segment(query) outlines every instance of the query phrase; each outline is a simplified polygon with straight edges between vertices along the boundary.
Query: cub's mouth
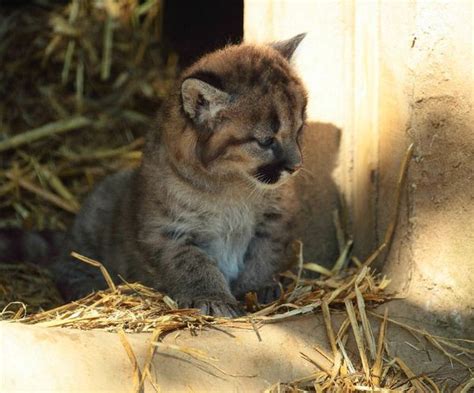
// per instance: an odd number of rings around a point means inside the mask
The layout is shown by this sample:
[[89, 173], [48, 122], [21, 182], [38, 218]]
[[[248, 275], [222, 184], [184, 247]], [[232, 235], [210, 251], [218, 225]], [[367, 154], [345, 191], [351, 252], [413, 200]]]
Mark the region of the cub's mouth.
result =
[[282, 175], [284, 169], [282, 163], [272, 163], [259, 167], [253, 176], [261, 183], [268, 185], [273, 185], [277, 183], [281, 179]]

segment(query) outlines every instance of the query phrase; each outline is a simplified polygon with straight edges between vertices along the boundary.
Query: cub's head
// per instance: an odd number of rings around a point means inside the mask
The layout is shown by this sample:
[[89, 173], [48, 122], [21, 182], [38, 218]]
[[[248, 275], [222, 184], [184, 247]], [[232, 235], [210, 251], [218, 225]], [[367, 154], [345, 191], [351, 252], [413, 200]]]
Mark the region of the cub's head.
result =
[[289, 40], [264, 46], [246, 45], [230, 46], [204, 57], [184, 72], [180, 82], [180, 115], [184, 120], [182, 135], [175, 139], [174, 154], [182, 161], [190, 159], [211, 175], [226, 178], [243, 177], [262, 187], [270, 188], [280, 185], [290, 176], [298, 172], [302, 165], [302, 133], [305, 121], [306, 93], [302, 83], [291, 66], [289, 61], [305, 34], [301, 34]]

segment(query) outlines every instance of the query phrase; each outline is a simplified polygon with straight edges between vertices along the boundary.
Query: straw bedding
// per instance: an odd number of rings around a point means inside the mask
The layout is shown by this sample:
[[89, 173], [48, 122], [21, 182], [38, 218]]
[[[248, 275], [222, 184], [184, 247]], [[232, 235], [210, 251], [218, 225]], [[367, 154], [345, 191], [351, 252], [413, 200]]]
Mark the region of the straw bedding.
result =
[[[300, 315], [315, 313], [323, 315], [329, 351], [314, 345], [317, 349], [333, 366], [328, 370], [327, 364], [320, 364], [302, 354], [306, 360], [314, 365], [315, 372], [300, 380], [277, 384], [268, 389], [269, 392], [318, 391], [378, 391], [382, 392], [399, 391], [451, 391], [452, 387], [443, 389], [443, 378], [433, 375], [415, 375], [402, 359], [391, 354], [387, 326], [391, 324], [402, 327], [418, 338], [426, 340], [433, 349], [440, 351], [452, 362], [464, 369], [467, 376], [472, 375], [469, 363], [474, 353], [473, 340], [457, 340], [436, 336], [389, 318], [387, 314], [380, 315], [371, 310], [377, 305], [391, 299], [385, 290], [390, 280], [374, 273], [370, 266], [372, 258], [361, 264], [354, 258], [350, 266], [339, 270], [333, 269], [316, 279], [303, 278], [298, 274], [288, 272], [283, 275], [291, 282], [285, 289], [279, 300], [267, 305], [258, 305], [253, 294], [249, 294], [246, 300], [247, 316], [235, 319], [231, 319], [200, 315], [196, 309], [178, 309], [174, 301], [168, 297], [138, 283], [124, 282], [116, 287], [104, 269], [104, 280], [110, 285], [107, 290], [97, 292], [77, 301], [39, 313], [25, 314], [26, 305], [19, 309], [17, 301], [6, 306], [2, 313], [3, 319], [46, 327], [61, 327], [85, 330], [98, 329], [118, 333], [132, 363], [135, 357], [124, 333], [149, 332], [152, 336], [148, 357], [143, 366], [135, 368], [138, 392], [142, 388], [145, 378], [152, 379], [150, 367], [156, 347], [166, 333], [181, 329], [187, 329], [193, 332], [212, 327], [227, 328], [235, 327], [251, 329], [259, 336], [259, 329], [263, 324], [274, 323]], [[315, 264], [302, 264], [301, 242], [296, 244], [301, 268], [315, 269]], [[345, 316], [343, 323], [336, 329], [331, 317], [336, 313]], [[103, 269], [100, 263], [76, 254], [79, 263], [91, 263]], [[347, 346], [350, 339], [355, 339], [357, 352], [350, 352]], [[193, 348], [172, 348], [193, 355]], [[458, 390], [465, 388], [471, 382], [467, 381]], [[200, 353], [201, 358], [207, 357]]]
[[[83, 197], [99, 179], [108, 173], [138, 164], [145, 126], [149, 124], [174, 78], [176, 57], [172, 52], [166, 53], [160, 36], [161, 4], [159, 0], [139, 2], [133, 0], [105, 1], [73, 0], [63, 6], [44, 0], [38, 6], [7, 10], [0, 15], [0, 56], [4, 65], [0, 74], [0, 95], [4, 98], [0, 104], [0, 150], [2, 154], [0, 170], [0, 227], [10, 227], [64, 229], [69, 224]], [[86, 330], [99, 329], [118, 333], [134, 368], [137, 392], [142, 389], [145, 378], [152, 378], [149, 369], [157, 343], [168, 332], [180, 329], [198, 329], [214, 326], [223, 328], [235, 326], [258, 330], [262, 325], [309, 313], [321, 314], [325, 324], [329, 351], [318, 349], [332, 365], [330, 370], [306, 357], [314, 366], [315, 372], [302, 380], [281, 382], [267, 390], [273, 392], [308, 391], [444, 391], [442, 381], [435, 375], [415, 375], [403, 360], [389, 353], [387, 325], [394, 324], [408, 330], [466, 370], [472, 379], [460, 385], [457, 391], [467, 392], [473, 385], [472, 373], [467, 362], [474, 355], [473, 340], [455, 340], [434, 336], [373, 312], [373, 307], [391, 299], [386, 290], [389, 280], [376, 274], [370, 265], [390, 243], [398, 217], [394, 217], [381, 246], [364, 262], [350, 255], [351, 241], [345, 238], [340, 227], [341, 255], [331, 270], [304, 260], [302, 243], [295, 242], [295, 270], [284, 274], [287, 283], [279, 300], [269, 305], [259, 305], [254, 294], [248, 294], [245, 303], [248, 316], [232, 320], [201, 315], [195, 310], [178, 308], [172, 299], [140, 284], [124, 282], [116, 287], [100, 263], [78, 255], [78, 263], [90, 263], [101, 269], [109, 288], [68, 304], [63, 304], [47, 272], [36, 266], [18, 263], [0, 265], [0, 296], [1, 318], [15, 322]], [[139, 367], [124, 333], [151, 332], [152, 344], [145, 364]], [[411, 153], [410, 148], [400, 171], [398, 199]], [[334, 313], [345, 315], [345, 320], [337, 330], [331, 320]], [[357, 354], [347, 350], [348, 339], [355, 339]], [[320, 273], [320, 278], [307, 278], [310, 271]], [[175, 348], [184, 352], [192, 349]]]
[[154, 116], [169, 88], [174, 82], [177, 58], [174, 53], [165, 49], [160, 35], [161, 5], [158, 0], [149, 0], [140, 4], [133, 0], [108, 1], [74, 0], [65, 5], [44, 0], [35, 5], [2, 9], [0, 13], [0, 57], [2, 64], [0, 75], [0, 165], [0, 227], [16, 226], [57, 229], [65, 229], [79, 207], [79, 203], [97, 181], [109, 173], [136, 164], [140, 158], [140, 149], [146, 127], [153, 122]]

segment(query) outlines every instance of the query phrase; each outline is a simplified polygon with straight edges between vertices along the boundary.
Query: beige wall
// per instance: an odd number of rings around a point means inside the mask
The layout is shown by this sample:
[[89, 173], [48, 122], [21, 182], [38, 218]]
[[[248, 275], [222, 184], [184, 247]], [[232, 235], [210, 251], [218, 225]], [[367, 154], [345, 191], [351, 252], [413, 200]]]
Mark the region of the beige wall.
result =
[[[385, 265], [394, 282], [393, 288], [403, 291], [407, 295], [410, 306], [424, 310], [435, 319], [452, 323], [461, 330], [473, 325], [474, 299], [474, 186], [473, 71], [474, 65], [473, 42], [473, 1], [408, 1], [386, 0], [375, 1], [245, 0], [245, 37], [247, 41], [263, 42], [285, 38], [304, 31], [310, 33], [297, 51], [295, 62], [310, 90], [309, 115], [313, 123], [329, 123], [340, 129], [342, 137], [339, 146], [339, 163], [333, 174], [350, 208], [356, 255], [364, 257], [379, 244], [395, 210], [394, 197], [399, 166], [408, 145], [415, 142], [414, 158], [411, 162], [407, 185], [404, 195], [397, 234]], [[317, 220], [328, 206], [334, 206], [335, 195], [330, 194], [314, 208], [312, 220]], [[330, 221], [325, 217], [321, 222], [330, 233]], [[317, 177], [318, 165], [309, 168]], [[310, 193], [318, 194], [314, 186]], [[318, 135], [325, 144], [324, 136]]]

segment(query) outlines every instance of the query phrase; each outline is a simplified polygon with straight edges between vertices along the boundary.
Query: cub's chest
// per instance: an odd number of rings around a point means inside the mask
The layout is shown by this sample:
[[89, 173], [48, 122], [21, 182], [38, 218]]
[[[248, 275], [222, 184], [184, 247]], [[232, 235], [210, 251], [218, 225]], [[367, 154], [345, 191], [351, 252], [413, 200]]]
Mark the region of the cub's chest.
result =
[[218, 264], [219, 268], [229, 282], [236, 279], [244, 267], [244, 257], [254, 233], [255, 221], [255, 216], [253, 212], [245, 206], [234, 206], [236, 207], [227, 208], [214, 212], [207, 223], [203, 223], [206, 227], [209, 236], [209, 240], [205, 246], [205, 250]]

